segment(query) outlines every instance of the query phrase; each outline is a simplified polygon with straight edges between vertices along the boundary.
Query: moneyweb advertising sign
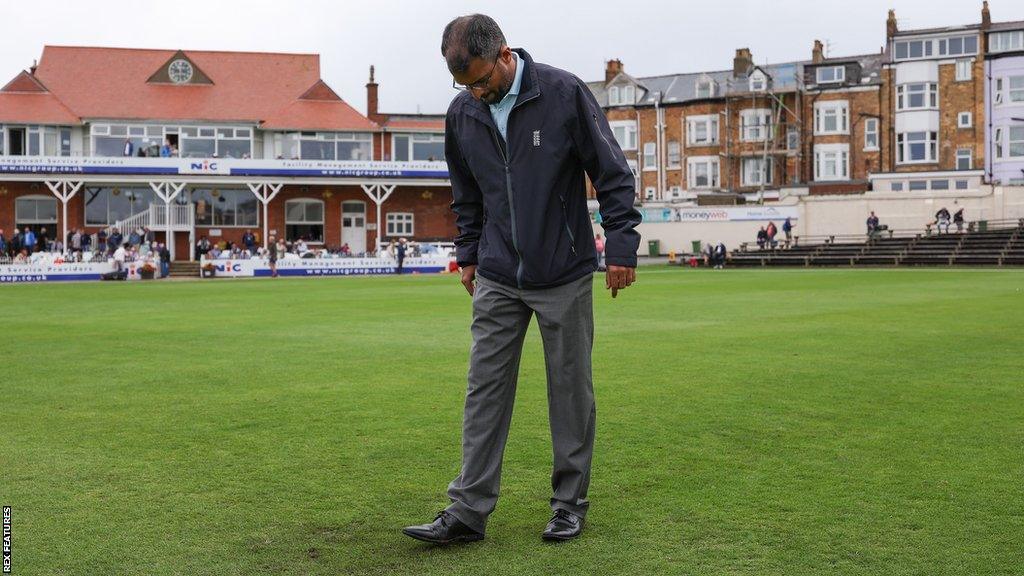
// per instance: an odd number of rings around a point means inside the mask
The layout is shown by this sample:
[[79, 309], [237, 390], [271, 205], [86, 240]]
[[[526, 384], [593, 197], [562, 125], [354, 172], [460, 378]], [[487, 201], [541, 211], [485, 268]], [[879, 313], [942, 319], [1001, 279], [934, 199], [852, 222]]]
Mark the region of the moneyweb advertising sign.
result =
[[0, 173], [57, 175], [92, 174], [208, 175], [245, 176], [336, 177], [371, 177], [448, 179], [447, 163], [422, 161], [412, 162], [349, 161], [313, 160], [276, 160], [217, 158], [151, 158], [129, 157], [16, 157], [0, 156]]
[[783, 220], [788, 217], [793, 220], [797, 220], [799, 216], [799, 209], [794, 206], [777, 207], [773, 206], [743, 206], [731, 207], [685, 208], [666, 207], [662, 208], [645, 208], [641, 210], [644, 223], [692, 222], [766, 221]]
[[[277, 261], [277, 271], [279, 276], [331, 276], [393, 274], [397, 272], [397, 262], [391, 258], [344, 258], [308, 259], [291, 258]], [[258, 258], [239, 260], [201, 260], [201, 266], [212, 265], [215, 271], [215, 277], [269, 277], [272, 273], [267, 260]], [[404, 273], [439, 273], [447, 269], [449, 257], [410, 257], [403, 261]]]

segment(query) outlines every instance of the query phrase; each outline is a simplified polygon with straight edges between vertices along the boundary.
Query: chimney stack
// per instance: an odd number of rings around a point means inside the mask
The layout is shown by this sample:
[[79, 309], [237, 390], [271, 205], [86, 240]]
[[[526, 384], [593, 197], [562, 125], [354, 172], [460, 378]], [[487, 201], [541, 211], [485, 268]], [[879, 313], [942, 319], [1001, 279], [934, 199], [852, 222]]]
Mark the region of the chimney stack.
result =
[[37, 60], [33, 58], [33, 63], [29, 70], [30, 74], [34, 76], [37, 68]]
[[369, 81], [366, 85], [367, 93], [367, 116], [370, 120], [377, 121], [378, 113], [378, 85], [375, 81], [375, 68], [371, 64], [370, 69]]
[[892, 38], [898, 31], [898, 27], [897, 23], [894, 9], [890, 9], [888, 12], [888, 17], [886, 25], [887, 34], [887, 38]]
[[987, 0], [984, 0], [983, 3], [981, 23], [981, 28], [984, 30], [988, 30], [991, 25], [991, 16], [989, 8], [989, 4]]
[[815, 40], [812, 52], [812, 63], [820, 63], [824, 61], [823, 43], [819, 40]]
[[736, 50], [736, 53], [734, 58], [733, 77], [738, 78], [745, 77], [753, 66], [753, 59], [752, 54], [749, 48], [741, 48]]
[[606, 62], [606, 70], [605, 83], [606, 85], [612, 81], [615, 77], [623, 71], [623, 63], [618, 59], [613, 59]]

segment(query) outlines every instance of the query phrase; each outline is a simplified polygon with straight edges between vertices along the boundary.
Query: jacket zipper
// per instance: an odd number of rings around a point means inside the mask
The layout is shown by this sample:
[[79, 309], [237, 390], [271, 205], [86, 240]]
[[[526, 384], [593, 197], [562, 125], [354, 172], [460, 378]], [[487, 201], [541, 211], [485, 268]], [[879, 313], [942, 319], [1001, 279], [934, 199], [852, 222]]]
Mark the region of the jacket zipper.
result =
[[577, 255], [574, 236], [569, 225], [567, 208], [566, 203], [564, 197], [560, 196], [563, 214], [563, 222], [568, 235], [570, 240], [570, 244], [571, 250], [574, 256]]
[[[510, 161], [509, 156], [503, 149], [498, 139], [498, 134], [496, 129], [492, 131], [492, 136], [498, 149], [502, 156], [505, 168], [507, 200], [509, 204], [511, 223], [511, 230], [513, 247], [516, 252], [518, 260], [516, 272], [516, 282], [519, 289], [523, 289], [523, 258], [518, 243], [517, 229], [510, 168]], [[512, 112], [521, 105], [535, 98], [539, 95], [536, 94], [514, 105], [510, 111], [507, 121], [510, 125]], [[509, 130], [508, 123], [506, 129], [506, 134]]]

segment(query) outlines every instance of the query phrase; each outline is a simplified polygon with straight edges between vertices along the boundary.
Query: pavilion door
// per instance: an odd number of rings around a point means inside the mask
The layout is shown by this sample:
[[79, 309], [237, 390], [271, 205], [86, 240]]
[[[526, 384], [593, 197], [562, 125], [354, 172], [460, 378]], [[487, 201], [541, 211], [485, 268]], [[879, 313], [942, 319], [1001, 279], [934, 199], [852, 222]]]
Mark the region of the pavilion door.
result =
[[366, 251], [366, 203], [359, 201], [346, 201], [342, 203], [342, 245], [347, 243], [352, 254], [357, 255]]

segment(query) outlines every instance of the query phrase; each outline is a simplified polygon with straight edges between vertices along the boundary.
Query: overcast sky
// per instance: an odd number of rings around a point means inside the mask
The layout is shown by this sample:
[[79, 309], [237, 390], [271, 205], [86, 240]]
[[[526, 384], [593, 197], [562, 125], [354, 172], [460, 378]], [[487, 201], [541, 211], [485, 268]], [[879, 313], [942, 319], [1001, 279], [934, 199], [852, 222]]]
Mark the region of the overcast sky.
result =
[[[873, 53], [883, 45], [887, 10], [894, 7], [902, 29], [975, 23], [980, 20], [981, 1], [965, 0], [733, 0], [699, 1], [521, 0], [501, 2], [457, 0], [365, 0], [357, 2], [316, 0], [174, 0], [167, 2], [87, 0], [0, 0], [0, 85], [31, 65], [46, 44], [157, 48], [320, 53], [323, 79], [358, 110], [365, 112], [365, 87], [370, 63], [376, 65], [382, 112], [443, 112], [454, 93], [439, 50], [441, 30], [452, 17], [477, 11], [488, 13], [500, 23], [511, 46], [526, 48], [536, 60], [564, 68], [587, 80], [602, 79], [605, 59], [621, 58], [627, 72], [637, 76], [730, 69], [736, 47], [750, 47], [757, 63], [809, 59], [814, 38], [826, 42], [833, 56]], [[994, 21], [1024, 20], [1024, 1], [992, 0], [990, 4]]]

